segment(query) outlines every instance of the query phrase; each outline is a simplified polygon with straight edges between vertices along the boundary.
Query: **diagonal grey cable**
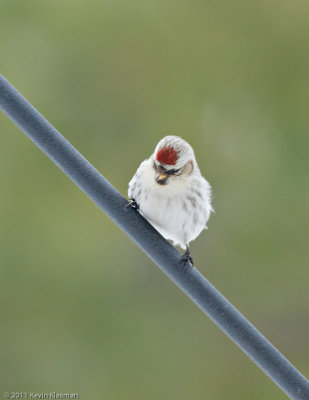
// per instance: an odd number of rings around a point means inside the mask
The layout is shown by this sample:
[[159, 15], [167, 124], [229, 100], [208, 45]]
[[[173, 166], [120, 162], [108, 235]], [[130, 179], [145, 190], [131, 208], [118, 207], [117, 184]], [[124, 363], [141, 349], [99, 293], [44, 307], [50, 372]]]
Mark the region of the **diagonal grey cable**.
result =
[[133, 209], [124, 207], [128, 202], [33, 106], [0, 74], [0, 107], [57, 166], [119, 226], [176, 284], [191, 299], [284, 391], [291, 399], [304, 400], [309, 400], [309, 381], [235, 308], [194, 268], [189, 267], [184, 269], [180, 266], [181, 255], [139, 214]]

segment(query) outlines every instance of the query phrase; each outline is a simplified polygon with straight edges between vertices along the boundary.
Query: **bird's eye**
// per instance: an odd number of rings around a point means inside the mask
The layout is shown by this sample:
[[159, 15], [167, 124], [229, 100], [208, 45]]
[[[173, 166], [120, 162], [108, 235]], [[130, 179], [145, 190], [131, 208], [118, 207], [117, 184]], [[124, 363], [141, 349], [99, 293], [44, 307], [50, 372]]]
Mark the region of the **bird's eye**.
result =
[[158, 167], [157, 166], [155, 162], [153, 162], [153, 167], [156, 171]]
[[180, 170], [181, 169], [170, 169], [172, 170], [168, 170], [167, 173], [169, 175], [177, 174]]

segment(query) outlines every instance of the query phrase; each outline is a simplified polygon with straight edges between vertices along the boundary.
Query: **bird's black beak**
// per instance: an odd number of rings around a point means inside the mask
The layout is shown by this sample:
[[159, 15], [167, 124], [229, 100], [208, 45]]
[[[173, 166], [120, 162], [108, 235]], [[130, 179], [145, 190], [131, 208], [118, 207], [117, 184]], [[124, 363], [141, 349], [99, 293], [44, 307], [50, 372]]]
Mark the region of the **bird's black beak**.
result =
[[161, 172], [157, 174], [155, 179], [158, 184], [163, 185], [167, 184], [167, 180], [168, 176], [166, 173]]

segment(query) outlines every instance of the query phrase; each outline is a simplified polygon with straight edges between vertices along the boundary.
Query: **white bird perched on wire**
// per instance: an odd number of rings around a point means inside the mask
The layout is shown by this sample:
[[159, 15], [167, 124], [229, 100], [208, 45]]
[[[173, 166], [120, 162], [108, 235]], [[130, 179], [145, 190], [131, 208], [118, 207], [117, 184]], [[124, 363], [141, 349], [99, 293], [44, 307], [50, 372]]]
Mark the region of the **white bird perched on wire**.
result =
[[130, 201], [129, 205], [135, 208], [168, 240], [172, 240], [174, 245], [177, 245], [186, 250], [183, 256], [185, 263], [189, 261], [194, 264], [189, 249], [189, 243], [197, 237], [203, 229], [207, 228], [206, 224], [213, 209], [211, 205], [211, 186], [202, 176], [198, 167], [192, 147], [182, 138], [175, 136], [165, 136], [157, 145], [154, 152], [149, 158], [142, 162], [129, 184], [128, 194]]

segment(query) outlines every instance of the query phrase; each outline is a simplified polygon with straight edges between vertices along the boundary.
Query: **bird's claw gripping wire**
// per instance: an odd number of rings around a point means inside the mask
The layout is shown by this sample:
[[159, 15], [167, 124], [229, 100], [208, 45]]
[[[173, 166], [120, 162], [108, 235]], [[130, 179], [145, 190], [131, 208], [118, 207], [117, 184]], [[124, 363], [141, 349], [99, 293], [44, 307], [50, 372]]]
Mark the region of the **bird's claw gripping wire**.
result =
[[132, 208], [136, 210], [137, 211], [139, 210], [139, 206], [135, 200], [136, 199], [130, 199], [128, 203], [125, 205], [125, 209], [130, 208]]
[[181, 258], [180, 262], [183, 262], [184, 264], [184, 268], [191, 265], [193, 268], [194, 264], [193, 259], [189, 250], [189, 248], [187, 245], [186, 251]]

